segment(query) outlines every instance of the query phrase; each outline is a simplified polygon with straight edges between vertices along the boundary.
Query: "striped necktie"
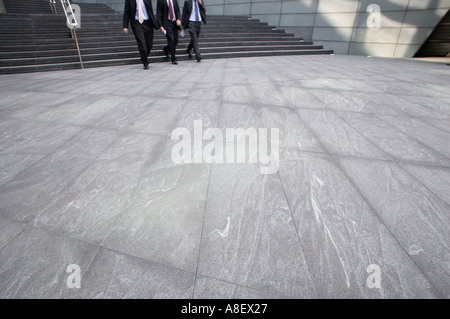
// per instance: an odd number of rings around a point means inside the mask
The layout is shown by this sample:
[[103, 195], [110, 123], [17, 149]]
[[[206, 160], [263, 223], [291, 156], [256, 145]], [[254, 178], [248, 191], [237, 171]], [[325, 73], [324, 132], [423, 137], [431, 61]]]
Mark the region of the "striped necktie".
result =
[[174, 13], [172, 1], [173, 0], [169, 0], [169, 19], [172, 21], [174, 21]]

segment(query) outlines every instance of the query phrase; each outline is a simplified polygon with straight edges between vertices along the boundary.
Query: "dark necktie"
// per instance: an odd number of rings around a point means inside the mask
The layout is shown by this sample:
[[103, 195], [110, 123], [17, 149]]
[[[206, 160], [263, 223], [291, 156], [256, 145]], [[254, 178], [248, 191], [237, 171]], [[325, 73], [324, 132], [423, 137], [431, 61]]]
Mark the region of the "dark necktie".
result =
[[195, 6], [194, 11], [195, 9], [195, 19], [196, 21], [200, 21], [199, 17], [199, 13], [198, 2], [197, 0], [194, 0]]
[[174, 14], [173, 9], [172, 0], [169, 0], [169, 18], [172, 22], [174, 19]]

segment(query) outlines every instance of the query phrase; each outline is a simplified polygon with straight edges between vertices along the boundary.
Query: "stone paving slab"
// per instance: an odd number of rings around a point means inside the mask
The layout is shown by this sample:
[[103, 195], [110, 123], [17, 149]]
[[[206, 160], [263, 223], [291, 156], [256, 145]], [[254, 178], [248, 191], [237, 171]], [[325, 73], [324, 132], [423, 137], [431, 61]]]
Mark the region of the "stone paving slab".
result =
[[[151, 64], [148, 71], [137, 65], [0, 76], [0, 298], [450, 298], [450, 66], [443, 64], [406, 60], [333, 55], [329, 56], [284, 56], [179, 62], [178, 67], [167, 63]], [[199, 120], [203, 131], [209, 128], [280, 129], [279, 170], [270, 176], [262, 174], [258, 163], [174, 163], [170, 154], [176, 142], [171, 140], [171, 133], [178, 127], [192, 132]], [[79, 265], [81, 288], [70, 287], [68, 265]], [[223, 137], [215, 143], [232, 144]]]

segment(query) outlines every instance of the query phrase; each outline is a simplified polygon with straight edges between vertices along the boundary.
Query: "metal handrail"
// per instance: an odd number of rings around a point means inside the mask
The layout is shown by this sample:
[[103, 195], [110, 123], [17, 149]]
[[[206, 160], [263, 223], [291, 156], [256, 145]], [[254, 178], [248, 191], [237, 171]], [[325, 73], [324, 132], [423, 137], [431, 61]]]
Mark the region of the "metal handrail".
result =
[[49, 2], [52, 13], [57, 14], [56, 1], [57, 0], [49, 0]]
[[[79, 58], [81, 66], [81, 69], [83, 69], [83, 63], [80, 50], [76, 32], [76, 28], [80, 26], [74, 14], [74, 11], [71, 4], [69, 0], [60, 0], [66, 17], [66, 23], [71, 32], [72, 38], [74, 38], [76, 43]], [[56, 14], [56, 10], [55, 8], [55, 12]], [[55, 0], [52, 1], [56, 2]]]
[[[76, 16], [72, 14], [74, 12], [71, 4], [69, 0], [61, 0], [62, 7], [63, 7], [67, 22], [68, 27], [72, 29], [73, 28], [74, 29], [78, 27], [79, 25], [76, 19]], [[73, 12], [72, 13], [70, 18], [68, 14], [69, 12]]]

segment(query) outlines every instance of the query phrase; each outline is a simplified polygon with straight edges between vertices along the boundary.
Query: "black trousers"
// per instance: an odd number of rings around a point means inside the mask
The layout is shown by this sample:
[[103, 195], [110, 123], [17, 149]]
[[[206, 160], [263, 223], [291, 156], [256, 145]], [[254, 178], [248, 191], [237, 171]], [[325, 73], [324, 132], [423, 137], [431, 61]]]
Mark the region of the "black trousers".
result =
[[189, 52], [193, 49], [195, 53], [196, 59], [197, 59], [201, 58], [201, 54], [198, 45], [198, 38], [200, 34], [201, 30], [201, 22], [196, 22], [190, 21], [188, 25], [188, 28], [191, 40], [188, 46], [188, 50]]
[[177, 60], [176, 59], [176, 47], [178, 43], [178, 34], [176, 22], [169, 22], [165, 28], [166, 32], [166, 37], [168, 44], [168, 45], [164, 47], [164, 51], [167, 52], [167, 51], [170, 53], [172, 62]]
[[131, 22], [131, 26], [136, 39], [139, 51], [141, 58], [141, 62], [148, 65], [148, 56], [150, 55], [153, 43], [154, 30], [152, 24], [149, 20], [145, 20], [142, 25], [137, 21]]

